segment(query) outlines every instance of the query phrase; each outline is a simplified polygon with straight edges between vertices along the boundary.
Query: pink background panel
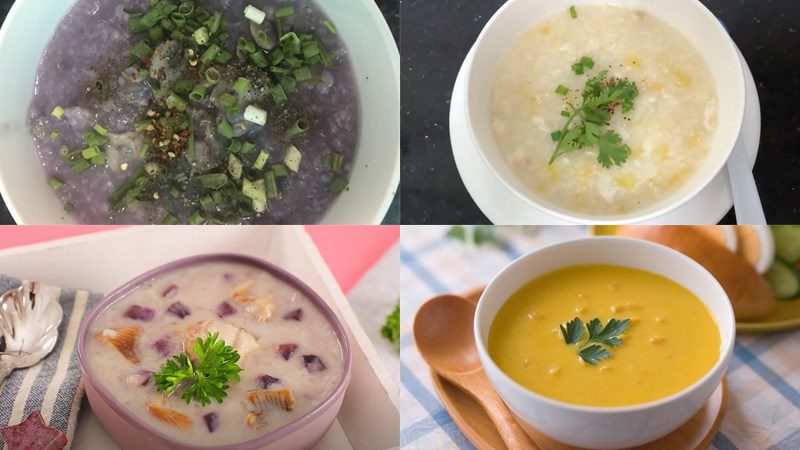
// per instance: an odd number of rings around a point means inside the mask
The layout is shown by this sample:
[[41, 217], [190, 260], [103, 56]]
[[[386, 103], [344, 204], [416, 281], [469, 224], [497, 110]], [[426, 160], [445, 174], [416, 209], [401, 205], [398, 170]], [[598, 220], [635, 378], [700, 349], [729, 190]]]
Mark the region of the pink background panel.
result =
[[[399, 238], [399, 226], [320, 226], [306, 226], [307, 231], [317, 246], [322, 256], [330, 268], [335, 278], [344, 292], [348, 292], [358, 281]], [[77, 225], [73, 226], [0, 226], [0, 249], [16, 247], [86, 234], [112, 230], [120, 227], [110, 226]]]

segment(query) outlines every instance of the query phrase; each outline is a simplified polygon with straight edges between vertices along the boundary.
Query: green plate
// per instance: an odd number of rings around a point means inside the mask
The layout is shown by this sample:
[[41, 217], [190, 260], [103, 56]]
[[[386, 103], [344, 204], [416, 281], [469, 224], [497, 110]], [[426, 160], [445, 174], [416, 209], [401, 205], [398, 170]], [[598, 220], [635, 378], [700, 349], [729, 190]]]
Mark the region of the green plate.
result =
[[777, 306], [769, 315], [757, 321], [743, 322], [737, 322], [736, 327], [737, 331], [745, 333], [768, 333], [782, 331], [800, 327], [800, 299], [777, 301]]

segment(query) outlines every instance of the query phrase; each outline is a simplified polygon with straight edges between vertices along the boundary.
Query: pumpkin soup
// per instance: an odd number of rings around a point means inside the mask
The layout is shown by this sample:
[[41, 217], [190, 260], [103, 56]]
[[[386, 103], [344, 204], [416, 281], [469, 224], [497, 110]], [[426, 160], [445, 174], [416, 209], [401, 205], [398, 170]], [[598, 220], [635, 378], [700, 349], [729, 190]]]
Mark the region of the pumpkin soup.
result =
[[624, 406], [653, 401], [676, 393], [696, 382], [713, 367], [720, 355], [721, 339], [715, 319], [702, 301], [684, 287], [664, 277], [647, 271], [610, 265], [580, 265], [559, 269], [534, 279], [515, 292], [499, 310], [491, 325], [488, 341], [489, 354], [502, 370], [514, 380], [534, 392], [564, 402], [592, 406]]

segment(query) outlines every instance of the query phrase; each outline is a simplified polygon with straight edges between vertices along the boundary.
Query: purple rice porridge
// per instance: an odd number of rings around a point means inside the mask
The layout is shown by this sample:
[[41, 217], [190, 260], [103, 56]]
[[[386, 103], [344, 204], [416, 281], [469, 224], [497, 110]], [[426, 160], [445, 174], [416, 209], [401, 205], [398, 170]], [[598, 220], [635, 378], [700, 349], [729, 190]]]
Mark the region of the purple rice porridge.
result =
[[357, 87], [348, 52], [334, 25], [312, 0], [220, 0], [159, 0], [120, 2], [113, 0], [78, 0], [63, 18], [45, 50], [37, 74], [33, 99], [29, 111], [29, 125], [50, 185], [65, 204], [65, 211], [81, 223], [313, 223], [319, 221], [339, 194], [349, 186], [347, 181], [358, 140], [360, 118]]

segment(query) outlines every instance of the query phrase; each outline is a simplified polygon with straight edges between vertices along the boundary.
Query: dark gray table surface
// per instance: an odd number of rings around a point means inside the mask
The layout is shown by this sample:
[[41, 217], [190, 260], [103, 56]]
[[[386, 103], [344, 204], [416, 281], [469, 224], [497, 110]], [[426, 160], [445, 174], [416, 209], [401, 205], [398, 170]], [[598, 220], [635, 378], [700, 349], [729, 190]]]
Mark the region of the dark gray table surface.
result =
[[[448, 133], [450, 99], [453, 85], [462, 62], [484, 25], [505, 0], [403, 0], [401, 6], [401, 81], [402, 123], [401, 146], [401, 199], [403, 207], [402, 224], [466, 224], [489, 223], [468, 194], [455, 166]], [[726, 26], [748, 62], [755, 78], [761, 103], [762, 129], [760, 149], [754, 173], [768, 223], [800, 223], [800, 105], [800, 8], [795, 0], [701, 0]], [[723, 223], [734, 223], [733, 211], [723, 219]]]
[[[396, 42], [399, 40], [399, 28], [400, 24], [399, 9], [399, 0], [374, 0], [382, 12], [392, 32]], [[400, 193], [398, 191], [387, 214], [384, 219], [383, 223], [388, 224], [395, 224], [400, 222]], [[13, 224], [15, 223], [2, 198], [0, 198], [0, 224]], [[0, 0], [0, 24], [1, 26], [14, 0]], [[0, 157], [0, 164], [2, 160]]]

